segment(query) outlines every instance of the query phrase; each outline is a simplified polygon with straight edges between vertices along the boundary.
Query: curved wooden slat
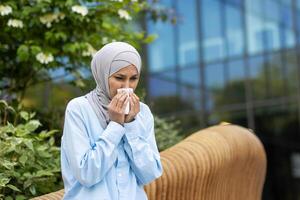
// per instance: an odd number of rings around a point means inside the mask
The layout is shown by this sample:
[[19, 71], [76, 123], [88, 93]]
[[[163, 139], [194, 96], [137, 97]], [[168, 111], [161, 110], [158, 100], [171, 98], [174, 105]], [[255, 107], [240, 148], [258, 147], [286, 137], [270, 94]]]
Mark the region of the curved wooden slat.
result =
[[[261, 199], [262, 191], [266, 173], [266, 155], [262, 144], [259, 140], [250, 130], [235, 125], [226, 124], [211, 127], [197, 132], [193, 134], [177, 144], [161, 153], [161, 159], [164, 171], [161, 177], [145, 187], [149, 200], [241, 200], [257, 200]], [[34, 198], [34, 200], [60, 200], [63, 195], [63, 190]]]

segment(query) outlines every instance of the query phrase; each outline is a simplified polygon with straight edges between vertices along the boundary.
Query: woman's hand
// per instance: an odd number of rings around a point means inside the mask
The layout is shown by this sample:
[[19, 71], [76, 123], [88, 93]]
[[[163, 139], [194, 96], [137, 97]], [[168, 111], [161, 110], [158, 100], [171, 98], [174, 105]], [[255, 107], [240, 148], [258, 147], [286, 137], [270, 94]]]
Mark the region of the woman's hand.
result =
[[127, 123], [133, 121], [134, 117], [140, 112], [140, 105], [139, 98], [136, 94], [132, 93], [130, 93], [130, 110], [128, 114], [129, 115], [125, 115], [125, 123]]
[[127, 104], [129, 102], [129, 98], [127, 94], [125, 93], [120, 93], [116, 95], [115, 95], [112, 100], [108, 106], [108, 112], [110, 120], [118, 123], [122, 125], [124, 124], [125, 116], [124, 112]]

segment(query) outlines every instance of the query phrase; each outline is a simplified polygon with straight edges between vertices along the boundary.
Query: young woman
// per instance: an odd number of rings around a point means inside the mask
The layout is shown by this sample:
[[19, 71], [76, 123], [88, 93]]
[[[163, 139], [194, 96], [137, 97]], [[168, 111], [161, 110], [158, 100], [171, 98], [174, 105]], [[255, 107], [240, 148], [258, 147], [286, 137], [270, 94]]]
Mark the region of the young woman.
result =
[[[64, 200], [83, 200], [141, 200], [148, 199], [143, 189], [143, 185], [147, 184], [162, 175], [162, 168], [154, 134], [154, 121], [153, 116], [148, 106], [140, 101], [136, 94], [118, 93], [116, 89], [125, 88], [129, 88], [136, 89], [140, 77], [141, 63], [141, 58], [136, 49], [127, 43], [121, 42], [114, 42], [106, 45], [97, 52], [94, 56], [91, 63], [92, 73], [97, 85], [96, 88], [86, 95], [72, 99], [66, 107], [64, 127], [61, 146], [61, 165], [65, 191]], [[128, 114], [123, 113], [129, 101], [130, 109]]]

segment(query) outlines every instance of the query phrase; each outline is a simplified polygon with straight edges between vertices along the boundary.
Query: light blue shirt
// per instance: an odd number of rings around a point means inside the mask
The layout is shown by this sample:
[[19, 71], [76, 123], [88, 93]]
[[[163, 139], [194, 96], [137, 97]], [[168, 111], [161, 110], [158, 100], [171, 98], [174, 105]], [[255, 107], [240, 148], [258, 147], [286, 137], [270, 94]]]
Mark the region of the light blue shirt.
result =
[[65, 114], [65, 120], [61, 146], [61, 165], [65, 191], [64, 200], [71, 200], [143, 200], [147, 199], [143, 186], [162, 175], [162, 167], [155, 139], [154, 130], [154, 120], [151, 112], [147, 105], [140, 103], [140, 111], [132, 122], [124, 124], [124, 127], [116, 122], [111, 121], [104, 131], [101, 126], [96, 115], [85, 97], [81, 96], [70, 101], [67, 106]]

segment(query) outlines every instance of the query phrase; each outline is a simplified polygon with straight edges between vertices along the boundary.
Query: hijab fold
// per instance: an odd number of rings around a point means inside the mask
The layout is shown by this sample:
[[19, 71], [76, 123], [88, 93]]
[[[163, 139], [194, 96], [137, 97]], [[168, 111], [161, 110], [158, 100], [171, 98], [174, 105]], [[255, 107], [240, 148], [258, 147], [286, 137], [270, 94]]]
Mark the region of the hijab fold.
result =
[[85, 96], [92, 107], [103, 129], [105, 129], [110, 120], [108, 114], [108, 106], [111, 100], [109, 92], [109, 88], [108, 79], [111, 75], [124, 68], [130, 65], [134, 65], [137, 69], [137, 70], [140, 75], [141, 63], [141, 58], [138, 52], [134, 47], [127, 43], [123, 42], [113, 42], [108, 44], [107, 44], [98, 51], [93, 57], [91, 63], [91, 70], [94, 78], [97, 85], [95, 89], [91, 91], [87, 94]]

